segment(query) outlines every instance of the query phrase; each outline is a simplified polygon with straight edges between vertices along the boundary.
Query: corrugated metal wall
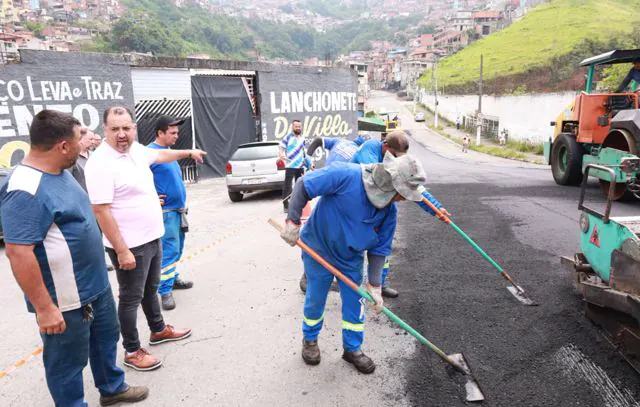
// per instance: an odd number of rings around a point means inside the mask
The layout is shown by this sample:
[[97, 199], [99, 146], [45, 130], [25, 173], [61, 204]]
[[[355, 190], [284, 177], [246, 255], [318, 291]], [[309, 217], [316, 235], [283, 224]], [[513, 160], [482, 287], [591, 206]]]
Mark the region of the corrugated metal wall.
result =
[[[135, 110], [138, 138], [141, 143], [146, 145], [155, 139], [155, 124], [160, 115], [167, 115], [186, 120], [180, 128], [179, 138], [174, 148], [179, 149], [189, 149], [194, 148], [193, 142], [191, 98], [191, 77], [188, 69], [138, 68], [132, 68], [132, 79], [135, 102]], [[183, 172], [183, 179], [188, 182], [193, 182], [197, 180], [197, 167], [194, 161], [190, 159], [186, 159], [179, 162]]]
[[189, 69], [139, 68], [131, 68], [134, 97], [136, 101], [144, 99], [160, 99], [164, 98], [175, 99], [191, 99], [191, 79]]

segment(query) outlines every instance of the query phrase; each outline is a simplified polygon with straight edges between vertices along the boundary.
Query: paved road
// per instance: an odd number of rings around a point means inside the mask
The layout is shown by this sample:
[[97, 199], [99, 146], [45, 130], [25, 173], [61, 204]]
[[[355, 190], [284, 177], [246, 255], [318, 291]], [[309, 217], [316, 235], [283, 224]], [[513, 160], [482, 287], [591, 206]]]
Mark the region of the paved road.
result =
[[[402, 291], [400, 299], [387, 301], [390, 308], [448, 352], [464, 352], [487, 395], [485, 406], [632, 406], [640, 397], [640, 380], [582, 315], [580, 299], [573, 293], [567, 273], [559, 266], [558, 255], [574, 253], [577, 248], [577, 189], [556, 187], [547, 168], [485, 156], [474, 152], [462, 153], [457, 146], [413, 123], [406, 112], [402, 118], [413, 137], [411, 151], [423, 161], [429, 176], [429, 187], [454, 215], [454, 220], [510, 271], [541, 305], [535, 308], [523, 307], [510, 296], [503, 281], [453, 232], [409, 203], [402, 203], [391, 282]], [[145, 373], [126, 371], [129, 383], [149, 385], [152, 396], [140, 406], [301, 406], [462, 406], [463, 390], [450, 378], [442, 363], [384, 318], [368, 317], [365, 350], [379, 365], [372, 376], [360, 375], [340, 359], [340, 302], [338, 294], [330, 293], [320, 344], [324, 361], [317, 367], [307, 367], [300, 359], [302, 296], [297, 286], [301, 270], [299, 251], [286, 246], [266, 222], [269, 217], [283, 218], [277, 193], [256, 194], [240, 203], [230, 203], [222, 180], [209, 180], [189, 187], [191, 233], [187, 237], [185, 261], [179, 268], [197, 284], [191, 291], [177, 293], [178, 308], [164, 315], [170, 324], [193, 327], [194, 335], [185, 342], [161, 345], [150, 349], [165, 362], [161, 370]], [[37, 349], [41, 342], [32, 316], [26, 312], [20, 291], [11, 277], [7, 260], [0, 252], [0, 267], [4, 280], [0, 303], [3, 335], [0, 341], [0, 371]], [[37, 356], [0, 380], [0, 406], [51, 406], [44, 380], [41, 356]], [[86, 398], [91, 406], [97, 405], [98, 396], [93, 386], [89, 368], [85, 370]], [[404, 110], [394, 98], [377, 93], [371, 103]], [[139, 325], [143, 339], [148, 333], [140, 314]], [[636, 206], [621, 206], [622, 213], [635, 213]], [[600, 201], [596, 184], [589, 191]], [[114, 275], [110, 279], [117, 295]]]
[[[448, 352], [464, 352], [487, 397], [486, 406], [635, 406], [640, 398], [640, 378], [612, 349], [599, 332], [583, 315], [581, 302], [572, 287], [568, 274], [559, 264], [559, 255], [571, 255], [578, 250], [578, 188], [560, 187], [554, 183], [548, 167], [518, 164], [474, 153], [464, 154], [446, 140], [413, 121], [404, 106], [388, 96], [377, 94], [372, 104], [401, 111], [404, 128], [415, 136], [410, 152], [420, 157], [427, 171], [430, 189], [454, 216], [454, 221], [500, 263], [542, 305], [526, 308], [513, 299], [493, 269], [450, 228], [425, 214], [416, 205], [401, 205], [398, 242], [392, 268], [397, 271], [392, 280], [403, 296], [389, 304]], [[416, 354], [409, 372], [408, 391], [413, 405], [448, 406], [463, 405], [461, 389], [452, 383], [438, 358], [423, 349]], [[596, 183], [589, 187], [589, 194], [595, 204], [603, 204]], [[619, 214], [637, 213], [638, 204], [617, 206]]]

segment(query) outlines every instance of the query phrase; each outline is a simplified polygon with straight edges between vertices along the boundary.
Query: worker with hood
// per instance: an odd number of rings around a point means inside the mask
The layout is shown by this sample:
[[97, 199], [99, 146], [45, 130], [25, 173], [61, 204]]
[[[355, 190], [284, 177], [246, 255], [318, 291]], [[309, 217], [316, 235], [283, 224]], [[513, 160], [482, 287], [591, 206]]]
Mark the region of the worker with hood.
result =
[[[290, 204], [285, 229], [280, 236], [293, 247], [299, 238], [358, 285], [362, 284], [364, 255], [367, 251], [368, 267], [368, 280], [365, 287], [375, 301], [373, 308], [378, 313], [382, 311], [381, 276], [385, 257], [391, 254], [393, 238], [396, 226], [397, 212], [395, 202], [404, 200], [421, 201], [425, 174], [423, 168], [413, 157], [406, 155], [397, 158], [387, 151], [382, 163], [363, 165], [336, 163], [307, 174], [296, 183]], [[325, 306], [333, 275], [307, 254], [303, 252], [303, 261], [308, 282], [304, 306], [302, 359], [309, 365], [320, 364], [320, 350], [318, 344], [318, 337], [323, 325]], [[342, 301], [342, 322], [343, 358], [362, 373], [372, 373], [375, 369], [375, 362], [362, 351], [365, 317], [363, 300], [340, 280], [340, 293]], [[303, 208], [312, 198], [321, 197], [301, 233], [300, 219]]]
[[[364, 142], [353, 156], [350, 162], [360, 164], [368, 164], [382, 162], [384, 156], [387, 151], [397, 157], [406, 154], [409, 148], [409, 142], [408, 138], [404, 132], [400, 130], [396, 130], [386, 135], [384, 139], [378, 140], [372, 139]], [[382, 296], [388, 298], [395, 298], [399, 295], [398, 291], [388, 286], [387, 278], [390, 270], [390, 260], [386, 259], [384, 265], [382, 277]], [[423, 196], [437, 208], [441, 210], [445, 215], [449, 216], [448, 212], [436, 198], [424, 189]], [[422, 209], [433, 216], [437, 214], [426, 204], [422, 200], [417, 203]]]

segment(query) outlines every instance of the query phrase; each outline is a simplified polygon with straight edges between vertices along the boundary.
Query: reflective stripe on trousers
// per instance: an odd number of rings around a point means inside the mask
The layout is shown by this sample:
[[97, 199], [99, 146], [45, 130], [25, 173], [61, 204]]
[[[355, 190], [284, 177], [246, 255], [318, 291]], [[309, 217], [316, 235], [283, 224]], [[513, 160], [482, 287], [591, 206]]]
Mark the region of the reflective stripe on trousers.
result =
[[[304, 316], [302, 326], [304, 339], [308, 341], [316, 341], [324, 323], [324, 311], [327, 298], [334, 276], [322, 266], [305, 253], [302, 257], [307, 278], [307, 288], [304, 306]], [[359, 295], [342, 282], [338, 280], [342, 304], [342, 332], [343, 346], [346, 351], [353, 352], [360, 349], [364, 338], [364, 322], [365, 318], [364, 301]], [[355, 270], [341, 270], [345, 275], [359, 285], [362, 283], [362, 268]]]

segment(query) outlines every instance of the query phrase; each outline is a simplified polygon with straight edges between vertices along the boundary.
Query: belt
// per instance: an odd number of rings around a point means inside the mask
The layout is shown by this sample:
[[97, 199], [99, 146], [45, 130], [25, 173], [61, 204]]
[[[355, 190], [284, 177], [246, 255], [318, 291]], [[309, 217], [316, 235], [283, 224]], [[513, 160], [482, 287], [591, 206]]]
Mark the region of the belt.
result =
[[162, 211], [163, 213], [170, 212], [177, 212], [183, 214], [188, 214], [188, 208], [175, 208], [173, 209], [163, 209]]

